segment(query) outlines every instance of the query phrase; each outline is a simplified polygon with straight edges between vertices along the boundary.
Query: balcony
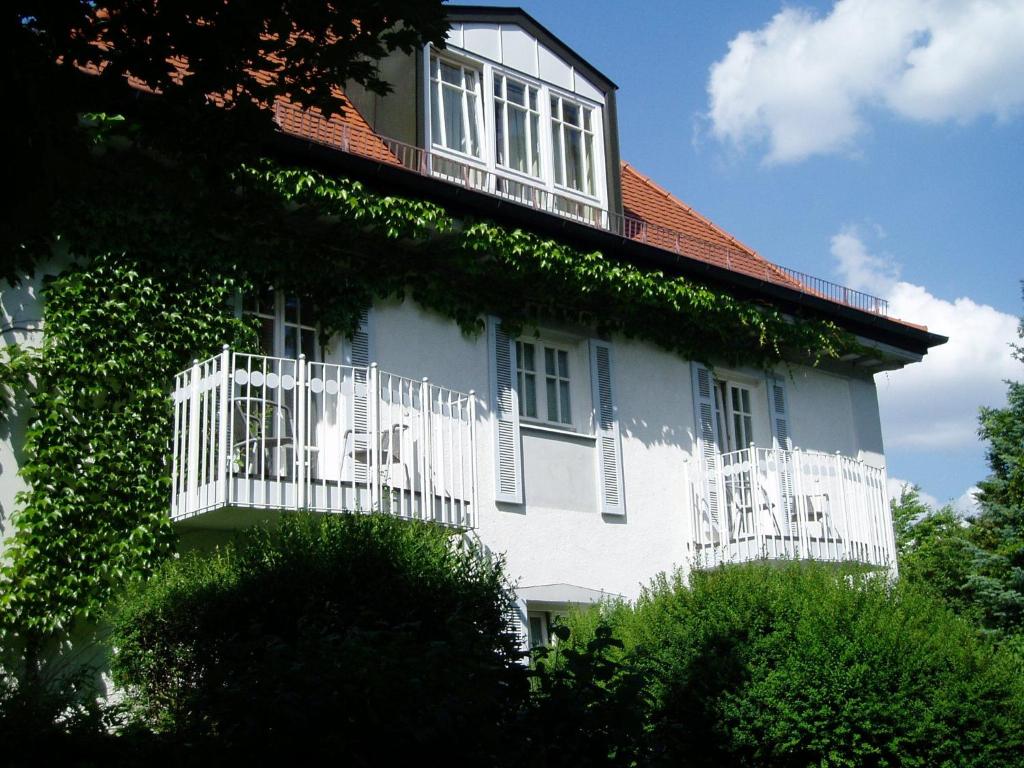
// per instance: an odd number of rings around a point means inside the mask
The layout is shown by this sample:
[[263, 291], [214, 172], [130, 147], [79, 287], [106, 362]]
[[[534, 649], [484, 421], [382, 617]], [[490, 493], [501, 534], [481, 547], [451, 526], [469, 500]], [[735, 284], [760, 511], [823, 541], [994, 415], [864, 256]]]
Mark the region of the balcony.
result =
[[372, 512], [472, 529], [476, 512], [475, 396], [382, 371], [375, 365], [361, 367], [243, 354], [226, 349], [221, 353], [176, 375], [173, 396], [174, 422], [171, 517], [181, 527], [231, 529], [276, 516], [281, 510]]
[[885, 471], [839, 454], [751, 448], [704, 458], [699, 479], [693, 484], [692, 520], [696, 567], [708, 568], [723, 564], [765, 559], [852, 561], [879, 567], [894, 567], [896, 558], [891, 515], [887, 497]]

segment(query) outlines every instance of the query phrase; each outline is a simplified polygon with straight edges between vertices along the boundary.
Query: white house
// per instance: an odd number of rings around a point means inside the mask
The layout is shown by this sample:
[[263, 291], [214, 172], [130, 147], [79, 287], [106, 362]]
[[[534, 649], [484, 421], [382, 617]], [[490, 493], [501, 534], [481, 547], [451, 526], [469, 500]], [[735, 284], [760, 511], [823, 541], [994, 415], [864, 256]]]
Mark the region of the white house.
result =
[[[186, 543], [296, 509], [376, 511], [457, 526], [506, 559], [533, 642], [545, 641], [549, 614], [611, 594], [631, 598], [659, 571], [762, 558], [849, 559], [887, 568], [895, 563], [874, 373], [913, 363], [944, 338], [887, 315], [885, 301], [773, 265], [619, 159], [614, 83], [521, 10], [455, 6], [447, 49], [393, 55], [381, 64], [395, 91], [384, 97], [348, 88], [354, 109], [328, 120], [280, 101], [274, 112], [287, 150], [322, 167], [446, 206], [520, 227], [645, 267], [694, 278], [742, 296], [830, 319], [856, 335], [869, 352], [816, 366], [794, 359], [770, 371], [689, 361], [643, 340], [599, 337], [592, 327], [551, 323], [510, 337], [499, 317], [487, 317], [487, 333], [470, 339], [453, 322], [409, 302], [380, 302], [366, 310], [360, 334], [320, 346], [315, 321], [294, 298], [272, 291], [239, 302], [261, 322], [263, 356], [225, 351], [184, 371], [167, 371], [175, 405], [170, 512]], [[38, 313], [28, 286], [3, 298], [4, 339], [35, 331]], [[0, 444], [0, 503], [8, 514], [16, 487], [16, 430]]]

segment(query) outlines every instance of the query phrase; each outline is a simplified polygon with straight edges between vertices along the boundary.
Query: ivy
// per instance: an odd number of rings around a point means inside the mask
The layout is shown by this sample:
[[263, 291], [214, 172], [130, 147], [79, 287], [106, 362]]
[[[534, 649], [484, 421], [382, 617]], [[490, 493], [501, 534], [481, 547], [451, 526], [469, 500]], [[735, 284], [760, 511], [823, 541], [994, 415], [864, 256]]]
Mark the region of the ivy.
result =
[[124, 583], [143, 577], [174, 549], [174, 533], [167, 514], [170, 493], [168, 451], [172, 431], [169, 392], [175, 373], [227, 343], [248, 349], [256, 334], [233, 313], [237, 293], [271, 285], [315, 305], [325, 339], [354, 331], [361, 310], [376, 298], [406, 297], [457, 322], [468, 335], [482, 330], [482, 315], [493, 313], [518, 326], [560, 320], [648, 341], [691, 359], [766, 366], [781, 360], [835, 358], [855, 347], [851, 336], [827, 321], [787, 317], [771, 306], [737, 299], [684, 278], [643, 270], [599, 252], [584, 252], [549, 239], [482, 220], [460, 219], [436, 204], [378, 193], [359, 182], [261, 160], [213, 158], [146, 142], [138, 126], [107, 119], [92, 146], [87, 185], [67, 189], [55, 214], [58, 240], [78, 259], [45, 287], [46, 336], [38, 353], [12, 351], [0, 367], [0, 392], [6, 401], [23, 390], [32, 402], [21, 473], [30, 489], [20, 496], [14, 533], [0, 577], [0, 637], [31, 643], [67, 629], [76, 618], [92, 619]]

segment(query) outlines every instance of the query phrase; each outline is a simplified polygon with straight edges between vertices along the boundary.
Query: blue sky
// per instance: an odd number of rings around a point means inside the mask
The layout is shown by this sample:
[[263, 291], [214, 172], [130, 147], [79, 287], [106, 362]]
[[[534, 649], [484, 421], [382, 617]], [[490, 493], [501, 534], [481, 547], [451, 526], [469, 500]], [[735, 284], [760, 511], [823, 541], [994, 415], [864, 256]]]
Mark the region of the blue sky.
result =
[[938, 502], [958, 499], [987, 472], [983, 447], [975, 435], [977, 406], [1005, 403], [1004, 378], [1024, 378], [1024, 367], [1010, 359], [1007, 343], [1015, 337], [1024, 266], [1024, 0], [840, 0], [836, 2], [613, 2], [609, 0], [521, 2], [523, 8], [619, 85], [618, 108], [622, 157], [772, 261], [890, 298], [896, 313], [950, 337], [951, 343], [919, 365], [877, 377], [890, 477], [913, 481]]

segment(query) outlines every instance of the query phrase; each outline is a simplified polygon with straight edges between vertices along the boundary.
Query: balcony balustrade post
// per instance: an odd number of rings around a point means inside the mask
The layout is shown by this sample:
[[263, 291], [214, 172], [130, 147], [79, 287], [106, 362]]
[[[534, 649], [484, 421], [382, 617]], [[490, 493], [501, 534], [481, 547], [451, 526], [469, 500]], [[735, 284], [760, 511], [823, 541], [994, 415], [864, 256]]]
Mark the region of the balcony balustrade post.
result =
[[469, 424], [469, 443], [470, 481], [472, 485], [470, 496], [470, 510], [468, 515], [464, 515], [464, 524], [472, 529], [476, 523], [475, 518], [478, 510], [477, 501], [476, 420], [477, 398], [475, 390], [470, 389], [469, 394], [468, 412]]
[[218, 489], [217, 499], [220, 504], [228, 504], [232, 499], [231, 489], [232, 481], [232, 459], [229, 449], [231, 442], [230, 432], [231, 428], [231, 355], [228, 345], [224, 344], [220, 358], [220, 391], [219, 436]]
[[192, 514], [196, 511], [198, 504], [199, 455], [199, 441], [201, 428], [199, 411], [200, 407], [200, 390], [201, 368], [197, 358], [191, 367], [189, 385], [188, 455], [186, 460], [187, 472], [187, 513]]
[[837, 545], [840, 549], [838, 555], [838, 559], [851, 559], [851, 554], [849, 544], [852, 532], [850, 522], [850, 501], [847, 497], [848, 491], [846, 486], [845, 469], [845, 463], [838, 449], [835, 453], [838, 475], [838, 480], [839, 494], [842, 512], [842, 517], [844, 525], [844, 534], [841, 541]]
[[377, 363], [373, 362], [369, 368], [367, 401], [368, 400], [370, 438], [368, 467], [370, 491], [371, 495], [370, 506], [371, 511], [382, 511], [381, 504], [381, 473], [380, 450], [381, 446], [380, 433], [380, 402], [379, 373]]
[[432, 406], [431, 386], [428, 377], [422, 377], [421, 382], [421, 417], [423, 441], [422, 460], [423, 465], [422, 476], [423, 495], [421, 501], [421, 519], [431, 521], [434, 517], [434, 495], [433, 484], [434, 462], [432, 434], [432, 422], [431, 418]]
[[751, 458], [751, 482], [750, 486], [751, 498], [751, 517], [754, 528], [756, 552], [758, 558], [767, 556], [761, 522], [762, 509], [759, 504], [760, 492], [759, 462], [755, 444], [752, 440], [749, 447]]
[[799, 448], [794, 448], [792, 454], [793, 489], [794, 495], [794, 512], [796, 519], [799, 548], [797, 553], [798, 558], [806, 558], [809, 543], [806, 539], [806, 527], [805, 523], [806, 509], [806, 500], [803, 494], [802, 459]]
[[297, 363], [295, 398], [296, 409], [295, 442], [293, 453], [295, 485], [294, 494], [294, 505], [297, 510], [305, 507], [307, 450], [306, 443], [306, 413], [307, 401], [306, 362], [305, 355], [300, 353]]

